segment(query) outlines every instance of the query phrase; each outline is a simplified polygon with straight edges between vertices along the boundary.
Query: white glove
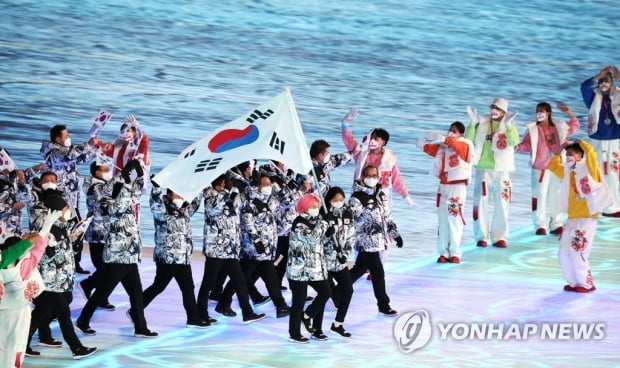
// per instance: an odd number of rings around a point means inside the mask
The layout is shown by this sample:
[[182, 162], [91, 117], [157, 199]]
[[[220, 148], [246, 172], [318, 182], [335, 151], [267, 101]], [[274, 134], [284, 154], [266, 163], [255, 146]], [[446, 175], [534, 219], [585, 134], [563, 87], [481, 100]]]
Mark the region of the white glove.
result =
[[347, 114], [343, 117], [342, 121], [342, 125], [344, 126], [348, 126], [348, 123], [354, 120], [358, 117], [359, 113], [357, 109], [355, 108], [351, 108]]
[[127, 124], [134, 124], [139, 123], [133, 114], [127, 114], [124, 118], [123, 122]]
[[441, 143], [445, 141], [445, 136], [444, 136], [440, 133], [436, 131], [429, 131], [427, 134], [430, 140], [435, 143]]
[[417, 142], [416, 144], [417, 148], [422, 149], [423, 149], [423, 148], [426, 143], [426, 139], [424, 138], [418, 138]]
[[44, 220], [44, 222], [40, 231], [39, 230], [39, 235], [43, 237], [48, 235], [54, 223], [63, 215], [63, 211], [59, 210], [55, 210], [57, 211], [49, 211]]
[[479, 121], [477, 111], [476, 109], [473, 109], [469, 106], [467, 106], [466, 110], [468, 115], [470, 118], [471, 123], [476, 123]]
[[510, 124], [512, 121], [514, 124], [514, 120], [518, 114], [518, 111], [514, 111], [506, 114], [504, 121], [508, 124]]
[[408, 195], [404, 198], [406, 202], [406, 203], [414, 209], [416, 209], [417, 210], [422, 208], [423, 207], [413, 201], [409, 195]]

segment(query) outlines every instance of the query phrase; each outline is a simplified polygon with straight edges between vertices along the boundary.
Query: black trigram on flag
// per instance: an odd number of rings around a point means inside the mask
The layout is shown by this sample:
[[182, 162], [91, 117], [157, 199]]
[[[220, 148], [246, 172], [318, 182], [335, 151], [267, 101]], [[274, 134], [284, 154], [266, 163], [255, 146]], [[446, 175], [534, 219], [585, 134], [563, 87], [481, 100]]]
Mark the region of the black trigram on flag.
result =
[[271, 115], [274, 113], [271, 109], [266, 110], [264, 113], [260, 111], [256, 108], [249, 116], [246, 120], [250, 124], [254, 123], [257, 119], [261, 118], [262, 119], [266, 119]]
[[194, 155], [195, 153], [195, 148], [193, 149], [189, 152], [185, 154], [183, 158], [184, 158], [184, 159]]
[[283, 154], [285, 145], [284, 141], [278, 138], [276, 132], [273, 132], [269, 145], [276, 150]]
[[218, 165], [222, 159], [221, 157], [217, 157], [219, 158], [203, 160], [198, 163], [195, 168], [194, 173], [196, 173], [216, 169]]

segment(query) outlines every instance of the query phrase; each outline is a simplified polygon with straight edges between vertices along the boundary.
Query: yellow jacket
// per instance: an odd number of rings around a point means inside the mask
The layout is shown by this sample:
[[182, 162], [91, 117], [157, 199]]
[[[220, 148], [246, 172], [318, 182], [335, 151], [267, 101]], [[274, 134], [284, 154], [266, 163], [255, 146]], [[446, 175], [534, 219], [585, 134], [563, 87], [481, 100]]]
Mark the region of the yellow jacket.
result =
[[595, 218], [599, 218], [599, 212], [611, 205], [609, 192], [606, 185], [601, 178], [600, 168], [594, 148], [589, 144], [583, 140], [579, 143], [584, 152], [584, 158], [573, 166], [568, 166], [563, 163], [561, 155], [555, 155], [550, 162], [549, 169], [551, 171], [561, 179], [560, 196], [560, 211], [567, 212], [569, 219], [590, 217]]

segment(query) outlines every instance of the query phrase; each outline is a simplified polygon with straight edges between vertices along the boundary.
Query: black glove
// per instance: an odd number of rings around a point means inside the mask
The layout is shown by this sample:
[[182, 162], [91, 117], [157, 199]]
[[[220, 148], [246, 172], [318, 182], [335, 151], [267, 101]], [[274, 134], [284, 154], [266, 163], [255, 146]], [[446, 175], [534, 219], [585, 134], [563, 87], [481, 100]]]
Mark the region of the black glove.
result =
[[111, 194], [113, 199], [116, 199], [122, 189], [124, 185], [122, 182], [115, 182], [113, 186], [112, 194]]
[[296, 190], [298, 187], [298, 185], [294, 180], [290, 179], [286, 182], [286, 185], [289, 189], [294, 190]]
[[230, 201], [233, 202], [234, 202], [239, 193], [237, 192], [231, 192], [229, 198], [230, 196]]
[[402, 248], [403, 246], [403, 241], [401, 236], [398, 236], [394, 239], [396, 243], [396, 245], [398, 248]]
[[335, 234], [335, 226], [331, 225], [325, 230], [324, 236], [328, 238], [333, 237], [331, 236]]
[[55, 247], [47, 246], [45, 249], [46, 255], [50, 258], [54, 257], [55, 253], [56, 255], [56, 251]]
[[160, 186], [157, 182], [152, 179], [156, 176], [154, 174], [150, 176], [150, 180], [153, 186], [154, 187], [159, 188]]
[[337, 258], [338, 262], [341, 264], [345, 264], [347, 261], [347, 257], [346, 257], [342, 255], [338, 255]]
[[266, 250], [264, 245], [262, 241], [257, 241], [259, 242], [254, 243], [255, 248], [258, 254], [264, 254]]

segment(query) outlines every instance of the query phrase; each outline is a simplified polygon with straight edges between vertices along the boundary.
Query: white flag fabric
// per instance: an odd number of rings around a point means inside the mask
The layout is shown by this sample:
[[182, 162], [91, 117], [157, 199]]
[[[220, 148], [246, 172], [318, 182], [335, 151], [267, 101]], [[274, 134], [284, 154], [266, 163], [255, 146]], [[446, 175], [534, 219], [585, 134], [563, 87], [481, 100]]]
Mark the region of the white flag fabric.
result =
[[202, 138], [185, 149], [175, 160], [170, 163], [152, 179], [160, 185], [170, 189], [189, 201], [194, 198], [217, 177], [231, 168], [245, 161], [253, 159], [273, 159], [284, 163], [292, 170], [299, 173], [306, 173], [313, 168], [308, 149], [290, 91], [287, 87], [284, 92]]
[[0, 171], [8, 170], [9, 171], [13, 171], [15, 168], [15, 164], [6, 150], [2, 148], [0, 148]]
[[99, 113], [91, 118], [93, 125], [92, 125], [89, 133], [91, 138], [98, 136], [101, 131], [109, 121], [113, 115], [107, 111], [102, 109]]

